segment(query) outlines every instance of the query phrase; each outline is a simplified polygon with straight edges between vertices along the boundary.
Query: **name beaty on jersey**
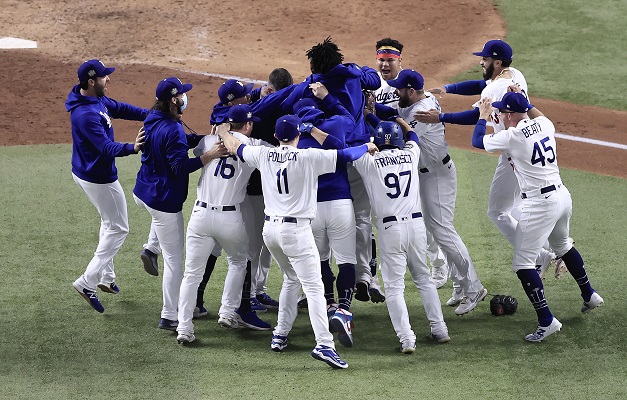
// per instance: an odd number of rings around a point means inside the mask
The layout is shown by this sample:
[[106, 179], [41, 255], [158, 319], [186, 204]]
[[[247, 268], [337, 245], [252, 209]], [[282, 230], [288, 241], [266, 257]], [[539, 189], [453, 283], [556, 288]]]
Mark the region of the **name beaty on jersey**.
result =
[[529, 138], [530, 136], [542, 131], [541, 126], [536, 122], [533, 123], [533, 124], [521, 129], [521, 132], [524, 134], [525, 138]]

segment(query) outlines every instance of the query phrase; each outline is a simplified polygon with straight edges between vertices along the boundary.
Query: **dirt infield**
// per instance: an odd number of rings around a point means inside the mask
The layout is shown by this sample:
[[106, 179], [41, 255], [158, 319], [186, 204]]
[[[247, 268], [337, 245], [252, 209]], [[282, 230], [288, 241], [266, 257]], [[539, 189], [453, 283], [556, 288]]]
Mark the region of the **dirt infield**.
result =
[[[370, 1], [333, 2], [333, 10], [328, 12], [328, 2], [287, 0], [280, 8], [271, 0], [216, 2], [182, 0], [166, 3], [154, 0], [132, 0], [110, 4], [90, 0], [77, 2], [52, 0], [30, 1], [0, 0], [5, 21], [11, 21], [11, 26], [0, 27], [0, 36], [20, 37], [38, 41], [39, 49], [0, 50], [0, 85], [3, 89], [0, 104], [3, 114], [0, 124], [0, 145], [14, 145], [71, 142], [69, 119], [63, 107], [67, 94], [76, 81], [76, 69], [84, 59], [97, 58], [117, 68], [110, 82], [108, 96], [144, 107], [152, 106], [156, 84], [161, 79], [173, 75], [194, 84], [185, 121], [200, 133], [208, 131], [211, 108], [217, 100], [217, 88], [224, 80], [181, 71], [211, 72], [264, 80], [272, 68], [286, 67], [298, 82], [308, 74], [308, 64], [304, 52], [330, 34], [341, 48], [347, 61], [374, 66], [374, 42], [389, 35], [404, 43], [403, 67], [419, 70], [426, 77], [426, 88], [444, 84], [449, 76], [467, 69], [479, 60], [469, 53], [480, 48], [487, 39], [505, 36], [505, 26], [496, 9], [486, 0], [467, 0], [447, 8], [448, 0], [437, 3], [417, 1], [411, 4], [421, 13], [418, 19], [410, 9], [406, 16], [394, 11], [406, 8], [406, 2], [398, 0], [380, 1], [381, 10], [373, 10]], [[528, 78], [533, 103], [555, 122], [558, 131], [578, 136], [626, 144], [627, 113], [533, 98], [533, 76]], [[626, 151], [558, 139], [560, 166], [627, 178]], [[448, 125], [446, 138], [453, 147], [470, 148], [471, 128]], [[440, 101], [445, 111], [460, 111], [469, 108], [476, 98], [448, 95]], [[115, 121], [116, 140], [130, 141], [139, 127], [137, 123]]]

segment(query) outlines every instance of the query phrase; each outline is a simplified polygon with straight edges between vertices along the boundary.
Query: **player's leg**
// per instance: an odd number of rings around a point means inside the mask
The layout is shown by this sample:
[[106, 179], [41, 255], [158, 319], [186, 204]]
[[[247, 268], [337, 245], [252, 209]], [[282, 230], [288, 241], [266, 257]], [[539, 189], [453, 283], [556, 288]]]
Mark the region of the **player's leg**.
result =
[[580, 254], [569, 239], [569, 226], [572, 213], [572, 201], [570, 193], [566, 187], [562, 185], [553, 196], [559, 197], [560, 203], [560, 217], [556, 223], [555, 226], [548, 239], [551, 246], [566, 264], [566, 267], [579, 286], [584, 303], [581, 310], [583, 312], [587, 312], [599, 306], [604, 302], [600, 295], [593, 289], [589, 280], [583, 259]]
[[453, 223], [457, 189], [456, 169], [454, 164], [451, 160], [447, 165], [436, 165], [427, 173], [421, 173], [420, 187], [421, 201], [423, 207], [424, 223], [434, 236], [434, 238], [444, 252], [451, 267], [451, 279], [461, 287], [465, 298], [456, 310], [456, 314], [461, 315], [471, 311], [475, 308], [478, 302], [484, 299], [487, 293], [479, 279], [467, 248], [455, 229]]
[[[319, 254], [322, 280], [324, 287], [324, 295], [328, 306], [335, 304], [335, 290], [334, 286], [335, 278], [330, 266], [331, 254], [330, 240], [329, 236], [328, 227], [329, 220], [332, 216], [333, 209], [331, 207], [333, 201], [327, 202], [318, 202], [316, 216], [311, 223], [311, 228], [315, 243]], [[353, 227], [354, 225], [354, 216], [353, 218]]]
[[181, 284], [178, 306], [178, 319], [179, 323], [177, 329], [180, 334], [194, 334], [194, 326], [192, 321], [195, 307], [197, 304], [197, 289], [202, 279], [206, 266], [206, 260], [211, 253], [215, 244], [215, 240], [209, 236], [209, 231], [205, 219], [207, 212], [206, 208], [195, 206], [188, 223], [186, 238], [186, 252], [185, 267], [183, 277]]
[[429, 269], [426, 263], [426, 231], [423, 218], [414, 218], [408, 224], [408, 228], [409, 237], [407, 251], [407, 264], [414, 283], [420, 292], [426, 316], [429, 321], [431, 335], [440, 342], [448, 341], [448, 330], [443, 318], [441, 304], [435, 283], [432, 281]]
[[324, 287], [319, 266], [320, 260], [311, 229], [309, 220], [299, 219], [297, 223], [283, 223], [281, 227], [280, 238], [282, 248], [297, 276], [308, 299], [308, 308], [309, 316], [316, 340], [317, 345], [323, 345], [334, 349], [333, 337], [329, 331], [328, 320], [326, 310], [326, 301], [324, 297]]
[[194, 311], [194, 317], [200, 317], [208, 314], [207, 310], [204, 306], [204, 293], [209, 280], [215, 268], [216, 263], [221, 254], [222, 249], [220, 245], [216, 242], [213, 247], [213, 249], [209, 255], [206, 262], [205, 267], [204, 273], [201, 281], [198, 286], [196, 298], [196, 308]]
[[372, 231], [371, 220], [371, 208], [369, 198], [364, 185], [363, 180], [355, 168], [350, 165], [347, 169], [353, 202], [353, 206], [355, 215], [356, 233], [356, 258], [357, 262], [355, 267], [356, 289], [355, 298], [360, 301], [370, 301], [369, 287], [372, 277], [370, 269], [371, 251], [371, 235]]
[[389, 222], [384, 224], [379, 220], [378, 231], [379, 246], [381, 261], [381, 273], [386, 294], [386, 303], [392, 324], [401, 344], [409, 349], [413, 343], [414, 350], [416, 337], [411, 327], [407, 308], [404, 296], [405, 285], [404, 280], [407, 262], [407, 255], [404, 249], [407, 245], [407, 225], [403, 223]]
[[431, 267], [431, 279], [436, 286], [437, 289], [445, 285], [448, 279], [449, 272], [449, 268], [446, 257], [436, 241], [430, 231], [426, 230], [427, 242], [427, 254]]
[[514, 175], [513, 168], [507, 156], [502, 153], [499, 158], [489, 193], [488, 215], [497, 228], [508, 241], [513, 244], [515, 236], [517, 221], [513, 218], [511, 214], [516, 197], [520, 195], [520, 190], [516, 176]]
[[513, 269], [516, 273], [524, 290], [537, 313], [538, 323], [536, 331], [525, 336], [525, 340], [537, 342], [560, 330], [561, 324], [553, 315], [550, 310], [545, 295], [542, 281], [535, 267], [535, 260], [543, 244], [547, 239], [555, 226], [558, 215], [559, 204], [553, 199], [547, 201], [542, 197], [527, 199], [523, 205], [520, 220], [517, 225], [514, 246]]
[[[122, 245], [129, 231], [126, 200], [123, 189], [118, 181], [108, 184], [96, 184], [82, 180], [73, 174], [74, 181], [83, 189], [89, 199], [99, 212], [101, 219], [101, 235], [94, 255], [82, 276], [74, 282], [74, 286], [82, 296], [94, 296], [95, 304], [99, 312], [103, 311], [95, 293], [102, 271], [113, 259]], [[89, 291], [89, 294], [85, 294], [85, 290]]]
[[[264, 223], [263, 234], [264, 242], [272, 256], [276, 261], [283, 273], [283, 281], [280, 293], [277, 323], [273, 333], [274, 337], [286, 338], [291, 330], [298, 313], [297, 304], [298, 295], [301, 288], [300, 282], [288, 258], [283, 251], [281, 247], [281, 227], [283, 223], [273, 219]], [[276, 348], [278, 352], [283, 349]]]

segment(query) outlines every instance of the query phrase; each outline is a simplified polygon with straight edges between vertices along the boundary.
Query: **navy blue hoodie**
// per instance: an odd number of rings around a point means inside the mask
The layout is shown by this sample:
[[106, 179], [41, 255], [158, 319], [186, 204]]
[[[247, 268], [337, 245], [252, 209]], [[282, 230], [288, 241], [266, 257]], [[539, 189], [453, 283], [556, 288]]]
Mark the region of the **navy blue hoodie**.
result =
[[370, 139], [370, 134], [364, 122], [363, 113], [365, 102], [361, 89], [376, 90], [381, 86], [381, 79], [375, 70], [366, 66], [359, 67], [357, 64], [348, 63], [339, 64], [325, 74], [313, 74], [306, 78], [304, 82], [297, 85], [284, 103], [284, 108], [291, 108], [300, 98], [314, 98], [313, 94], [308, 87], [310, 83], [319, 82], [323, 83], [327, 89], [348, 111], [356, 122], [354, 130], [346, 137], [346, 143], [350, 146], [355, 146], [367, 143]]
[[75, 85], [69, 94], [65, 104], [67, 110], [70, 114], [73, 144], [72, 163], [72, 172], [82, 180], [98, 184], [112, 183], [118, 179], [115, 158], [129, 155], [135, 153], [133, 143], [124, 144], [114, 141], [114, 133], [111, 121], [112, 118], [143, 121], [148, 113], [148, 110], [114, 100], [105, 96], [97, 97], [83, 96], [80, 92], [80, 85]]
[[188, 153], [189, 149], [196, 146], [202, 137], [198, 135], [186, 135], [181, 122], [173, 119], [171, 115], [157, 110], [152, 110], [144, 122], [146, 137], [142, 152], [141, 165], [137, 175], [135, 187], [133, 193], [151, 208], [163, 212], [176, 213], [181, 211], [188, 194], [189, 174], [203, 167], [200, 157], [189, 158]]

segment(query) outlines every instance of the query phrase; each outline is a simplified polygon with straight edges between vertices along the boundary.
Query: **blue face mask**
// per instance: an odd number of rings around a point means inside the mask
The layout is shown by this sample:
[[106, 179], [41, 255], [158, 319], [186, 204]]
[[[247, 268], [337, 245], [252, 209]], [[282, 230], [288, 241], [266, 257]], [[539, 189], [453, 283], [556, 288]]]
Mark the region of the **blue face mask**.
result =
[[182, 96], [183, 103], [181, 107], [180, 105], [180, 110], [181, 112], [185, 110], [188, 104], [188, 101], [186, 93], [185, 92]]

